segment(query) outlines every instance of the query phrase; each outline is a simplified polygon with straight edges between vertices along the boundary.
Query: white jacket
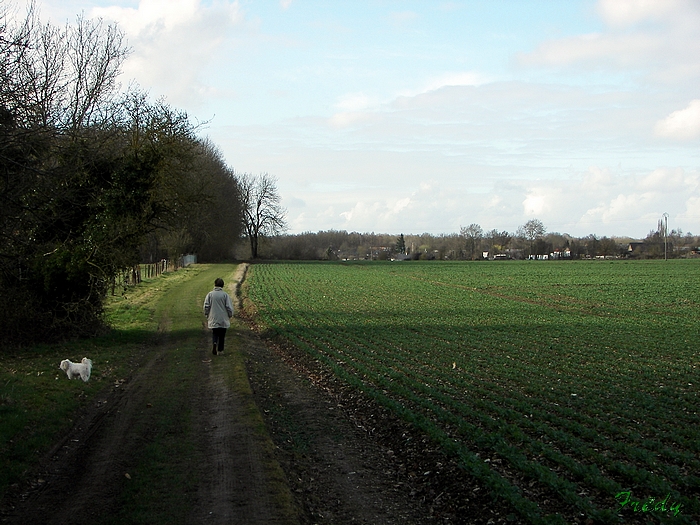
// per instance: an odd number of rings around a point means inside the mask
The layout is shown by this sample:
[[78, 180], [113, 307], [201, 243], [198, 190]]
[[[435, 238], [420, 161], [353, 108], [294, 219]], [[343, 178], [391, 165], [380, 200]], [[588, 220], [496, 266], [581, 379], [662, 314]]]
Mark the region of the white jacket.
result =
[[228, 294], [220, 287], [215, 287], [212, 291], [208, 293], [204, 301], [203, 310], [204, 314], [208, 319], [208, 328], [230, 328], [230, 317], [232, 317], [234, 312], [232, 303]]

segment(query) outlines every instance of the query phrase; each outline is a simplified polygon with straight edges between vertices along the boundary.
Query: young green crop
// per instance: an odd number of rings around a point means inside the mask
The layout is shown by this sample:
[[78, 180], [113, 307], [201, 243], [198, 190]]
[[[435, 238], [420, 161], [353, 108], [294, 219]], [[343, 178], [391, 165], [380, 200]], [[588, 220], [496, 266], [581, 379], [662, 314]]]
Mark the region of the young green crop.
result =
[[[284, 337], [330, 367], [338, 376], [393, 409], [441, 444], [446, 452], [460, 458], [464, 466], [531, 522], [561, 518], [542, 516], [548, 512], [542, 501], [524, 504], [525, 483], [531, 483], [557, 507], [570, 509], [562, 517], [570, 522], [582, 513], [599, 521], [615, 521], [619, 510], [614, 494], [632, 487], [636, 493], [671, 494], [686, 517], [699, 513], [700, 477], [700, 443], [697, 372], [700, 307], [696, 293], [700, 264], [692, 261], [455, 263], [260, 264], [252, 267], [248, 291], [261, 323], [272, 333]], [[489, 469], [476, 468], [475, 457], [500, 460], [487, 463]], [[516, 470], [521, 475], [507, 481], [499, 475]]]

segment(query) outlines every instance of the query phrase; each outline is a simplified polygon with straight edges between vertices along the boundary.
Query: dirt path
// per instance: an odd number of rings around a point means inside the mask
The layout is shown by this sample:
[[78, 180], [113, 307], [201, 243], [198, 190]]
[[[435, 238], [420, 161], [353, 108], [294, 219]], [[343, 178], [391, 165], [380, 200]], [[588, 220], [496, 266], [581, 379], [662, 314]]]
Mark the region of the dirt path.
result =
[[302, 522], [324, 524], [360, 523], [365, 524], [407, 524], [428, 522], [428, 509], [397, 478], [392, 463], [393, 452], [373, 439], [357, 422], [349, 419], [337, 399], [308, 382], [305, 375], [296, 372], [284, 362], [283, 356], [259, 341], [255, 335], [248, 333], [246, 348], [247, 366], [258, 405], [263, 411], [269, 429], [278, 449], [277, 457], [284, 469], [298, 504], [303, 510]]
[[[199, 414], [196, 424], [204, 443], [206, 461], [204, 481], [199, 487], [197, 504], [192, 516], [192, 523], [222, 524], [298, 524], [298, 514], [282, 471], [274, 456], [274, 449], [252, 395], [242, 362], [240, 328], [234, 323], [227, 339], [230, 348], [224, 356], [208, 356], [203, 358], [205, 378], [202, 382], [202, 394], [196, 401], [205, 407]], [[247, 265], [240, 265], [229, 288], [236, 310], [241, 306], [237, 300], [238, 284], [244, 279]], [[205, 337], [206, 354], [209, 349], [208, 333]]]
[[191, 425], [197, 437], [199, 461], [193, 474], [198, 481], [193, 494], [182, 494], [193, 501], [181, 523], [204, 524], [348, 524], [486, 523], [489, 518], [481, 509], [479, 519], [468, 508], [457, 505], [440, 487], [457, 483], [460, 492], [477, 490], [427, 444], [385, 413], [347, 391], [291, 349], [266, 344], [244, 324], [237, 321], [227, 338], [228, 356], [211, 356], [207, 331], [199, 328], [196, 351], [181, 355], [175, 350], [184, 341], [166, 333], [158, 345], [149, 348], [129, 379], [108, 388], [78, 420], [71, 433], [53, 447], [37, 471], [32, 484], [5, 501], [0, 516], [2, 523], [65, 524], [115, 523], [135, 469], [134, 460], [157, 432], [152, 402], [167, 385], [164, 371], [180, 366], [185, 358], [193, 369], [193, 378], [177, 401], [177, 409], [190, 413]]

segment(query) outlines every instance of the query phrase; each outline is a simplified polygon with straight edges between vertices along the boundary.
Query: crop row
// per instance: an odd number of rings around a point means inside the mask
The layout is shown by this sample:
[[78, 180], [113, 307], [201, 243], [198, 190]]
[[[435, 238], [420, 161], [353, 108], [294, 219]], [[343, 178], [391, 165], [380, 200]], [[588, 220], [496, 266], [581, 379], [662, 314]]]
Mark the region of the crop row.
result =
[[[487, 265], [461, 264], [344, 265], [318, 264], [254, 265], [248, 291], [264, 324], [334, 370], [340, 377], [398, 411], [462, 460], [464, 466], [533, 522], [543, 520], [537, 501], [527, 503], [525, 483], [534, 483], [575, 516], [585, 515], [612, 523], [618, 518], [614, 495], [625, 489], [642, 494], [672, 494], [689, 516], [700, 511], [697, 500], [700, 489], [700, 473], [696, 375], [699, 357], [688, 341], [698, 341], [697, 306], [684, 296], [698, 274], [698, 265], [679, 268], [677, 278], [687, 281], [670, 287], [655, 265]], [[496, 456], [521, 475], [517, 480], [504, 480], [491, 462], [485, 470], [481, 458]], [[591, 293], [591, 288], [605, 289], [606, 283], [616, 288], [616, 294]], [[644, 282], [657, 293], [641, 292], [634, 282]], [[541, 274], [542, 267], [554, 268], [554, 276]], [[597, 267], [606, 275], [602, 278], [593, 273]], [[595, 299], [597, 308], [587, 307]]]

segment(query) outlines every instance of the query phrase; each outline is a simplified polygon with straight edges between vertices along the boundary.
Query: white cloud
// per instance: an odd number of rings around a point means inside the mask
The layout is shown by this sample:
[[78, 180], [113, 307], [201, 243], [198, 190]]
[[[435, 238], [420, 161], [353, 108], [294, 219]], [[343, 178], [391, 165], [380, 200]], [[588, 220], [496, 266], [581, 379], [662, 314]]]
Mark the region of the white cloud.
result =
[[528, 216], [540, 216], [547, 208], [547, 197], [537, 190], [534, 191], [527, 194], [523, 203], [524, 214]]
[[[678, 214], [677, 219], [687, 224], [700, 223], [700, 195], [696, 194], [696, 195], [689, 197], [686, 202], [685, 210]], [[696, 228], [691, 231], [697, 235], [698, 231]]]
[[[417, 89], [401, 91], [393, 100], [380, 101], [377, 97], [372, 97], [363, 92], [346, 93], [338, 98], [334, 107], [340, 111], [331, 116], [329, 122], [332, 127], [339, 128], [348, 127], [358, 123], [371, 120], [377, 122], [382, 119], [376, 118], [384, 112], [411, 107], [417, 108], [421, 106], [421, 101], [415, 97], [436, 91], [446, 87], [469, 87], [480, 86], [493, 80], [477, 71], [464, 71], [462, 72], [449, 72], [430, 79]], [[436, 111], [440, 111], [448, 104], [443, 100], [438, 100]], [[455, 108], [448, 108], [448, 112]]]
[[357, 222], [363, 222], [368, 214], [376, 217], [377, 209], [386, 208], [383, 204], [376, 202], [369, 204], [362, 202], [356, 202], [352, 209], [342, 212], [338, 215], [341, 217], [347, 222], [352, 222], [353, 218]]
[[426, 190], [422, 189], [409, 196], [399, 198], [389, 195], [384, 195], [379, 199], [362, 200], [353, 203], [351, 208], [339, 214], [343, 221], [343, 228], [357, 229], [360, 224], [366, 230], [373, 230], [380, 228], [391, 230], [397, 228], [405, 219], [401, 216], [416, 210], [416, 196], [420, 202], [419, 192]]
[[417, 86], [403, 89], [396, 94], [396, 98], [411, 98], [423, 94], [439, 90], [446, 87], [454, 87], [479, 86], [494, 81], [494, 78], [477, 71], [458, 71], [454, 72], [446, 72], [440, 75], [431, 77], [427, 79]]
[[370, 109], [376, 109], [378, 105], [376, 101], [362, 92], [356, 93], [347, 93], [339, 97], [335, 105], [340, 111], [331, 116], [328, 123], [334, 128], [345, 128], [361, 122], [368, 121], [371, 117]]
[[633, 218], [637, 219], [641, 210], [648, 204], [650, 194], [619, 194], [608, 201], [593, 208], [587, 209], [578, 222], [583, 225], [587, 224], [596, 223], [609, 224], [616, 221], [624, 221]]
[[[587, 187], [585, 182], [589, 177], [583, 177], [584, 185], [576, 189], [577, 201], [590, 207], [584, 211], [579, 222], [582, 227], [588, 224], [611, 225], [645, 221], [647, 229], [652, 229], [655, 221], [665, 212], [669, 212], [673, 220], [682, 220], [684, 229], [696, 229], [700, 224], [700, 213], [691, 211], [700, 198], [700, 174], [696, 172], [688, 172], [681, 168], [662, 168], [653, 170], [644, 176], [638, 177], [632, 175], [615, 177], [610, 177], [606, 184], [592, 189]], [[636, 235], [643, 236], [646, 231], [637, 231]], [[597, 172], [600, 168], [592, 168], [592, 172]], [[629, 231], [619, 233], [635, 234]]]
[[332, 128], [346, 128], [370, 120], [371, 116], [368, 112], [340, 112], [333, 115], [328, 122]]
[[681, 110], [675, 111], [665, 118], [657, 123], [655, 130], [657, 136], [666, 137], [685, 140], [700, 137], [700, 99], [695, 99], [685, 108]]
[[[657, 213], [681, 214], [688, 198], [698, 194], [697, 173], [674, 168], [655, 169], [661, 163], [646, 151], [657, 149], [646, 130], [654, 127], [656, 110], [635, 94], [610, 92], [592, 94], [578, 88], [513, 82], [497, 82], [476, 87], [458, 86], [400, 99], [390, 104], [374, 105], [362, 91], [339, 98], [337, 108], [359, 109], [335, 115], [337, 127], [328, 127], [328, 120], [305, 123], [303, 136], [298, 133], [298, 122], [273, 128], [228, 130], [221, 136], [235, 144], [237, 159], [266, 157], [265, 171], [284, 175], [283, 195], [307, 201], [303, 216], [290, 217], [291, 231], [332, 228], [362, 231], [451, 233], [462, 225], [477, 222], [484, 228], [513, 231], [531, 217], [542, 219], [548, 230], [579, 234], [644, 236], [655, 223]], [[352, 188], [326, 188], [322, 191], [299, 183], [304, 180], [353, 181]], [[672, 159], [679, 164], [692, 165], [695, 153], [682, 153]], [[312, 163], [283, 162], [289, 156], [279, 148], [289, 150], [294, 158], [314, 158]], [[698, 230], [698, 220], [687, 219], [684, 230]], [[332, 206], [337, 212], [331, 217], [318, 214]]]
[[449, 86], [478, 86], [491, 81], [492, 79], [478, 72], [472, 71], [461, 72], [447, 73], [434, 79], [430, 80], [422, 91], [425, 92], [430, 91]]
[[397, 214], [410, 205], [411, 201], [411, 197], [407, 197], [396, 201], [396, 202], [393, 206], [392, 210], [390, 211], [394, 214]]
[[401, 26], [412, 23], [418, 19], [418, 13], [411, 11], [403, 11], [401, 12], [393, 12], [389, 14], [389, 19], [392, 24], [396, 26]]
[[167, 0], [141, 0], [137, 8], [114, 6], [92, 8], [92, 16], [105, 18], [119, 22], [120, 27], [130, 35], [137, 35], [148, 36], [143, 34], [145, 30], [151, 37], [157, 37], [159, 32], [170, 31], [186, 22], [197, 14], [198, 0], [178, 0], [171, 2]]
[[640, 71], [649, 78], [666, 83], [696, 79], [700, 73], [700, 3], [694, 0], [599, 0], [597, 10], [606, 26], [604, 31], [542, 42], [533, 52], [518, 54], [520, 64], [527, 66], [562, 67], [567, 66], [584, 67], [589, 70], [609, 71], [616, 74], [622, 71]]
[[597, 10], [602, 17], [608, 24], [618, 27], [627, 27], [644, 21], [669, 19], [673, 20], [678, 12], [686, 12], [695, 8], [693, 4], [692, 0], [600, 0], [597, 6]]
[[114, 6], [93, 9], [89, 15], [116, 21], [127, 34], [129, 43], [134, 52], [124, 65], [124, 74], [129, 79], [134, 79], [144, 88], [151, 89], [158, 95], [166, 95], [169, 101], [177, 106], [192, 107], [213, 94], [226, 93], [210, 85], [206, 79], [207, 68], [212, 64], [232, 28], [242, 23], [243, 19], [238, 3], [221, 0], [208, 5], [199, 0], [141, 0], [136, 8]]
[[586, 189], [590, 191], [599, 191], [610, 185], [613, 180], [611, 173], [608, 169], [602, 169], [593, 165], [583, 177], [583, 184]]
[[[291, 232], [309, 231], [320, 219], [326, 228], [389, 233], [409, 232], [456, 233], [461, 225], [478, 223], [486, 230], [497, 229], [513, 232], [532, 217], [542, 220], [548, 231], [566, 233], [578, 236], [595, 235], [644, 237], [664, 212], [668, 212], [674, 228], [697, 232], [700, 227], [700, 173], [676, 168], [651, 171], [640, 176], [621, 173], [593, 166], [589, 172], [564, 180], [514, 181], [490, 180], [484, 193], [474, 193], [447, 180], [423, 181], [412, 189], [358, 186], [351, 192], [339, 190], [319, 193], [304, 190], [298, 191], [310, 205], [302, 213], [290, 218]], [[588, 185], [592, 178], [598, 181], [597, 187]], [[667, 186], [663, 180], [671, 180]]]
[[614, 66], [628, 67], [646, 63], [651, 55], [658, 49], [661, 39], [655, 35], [629, 34], [620, 35], [612, 34], [591, 33], [554, 41], [547, 41], [541, 44], [535, 52], [521, 55], [520, 60], [522, 64], [530, 66], [553, 66], [558, 67], [586, 63], [595, 68]]
[[663, 193], [679, 191], [692, 191], [696, 184], [693, 180], [693, 177], [686, 174], [682, 168], [676, 168], [672, 169], [666, 168], [660, 168], [653, 171], [640, 181], [639, 188], [643, 190]]

